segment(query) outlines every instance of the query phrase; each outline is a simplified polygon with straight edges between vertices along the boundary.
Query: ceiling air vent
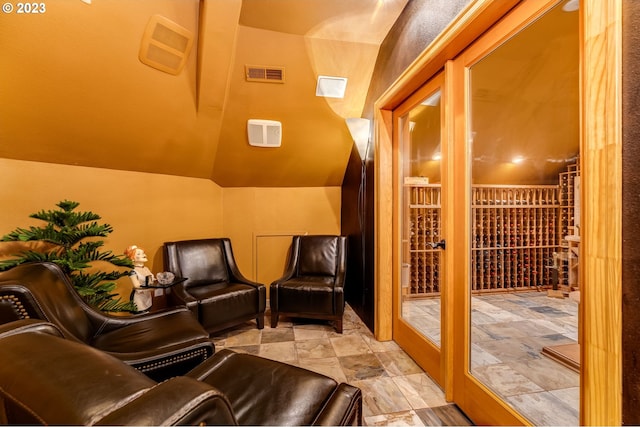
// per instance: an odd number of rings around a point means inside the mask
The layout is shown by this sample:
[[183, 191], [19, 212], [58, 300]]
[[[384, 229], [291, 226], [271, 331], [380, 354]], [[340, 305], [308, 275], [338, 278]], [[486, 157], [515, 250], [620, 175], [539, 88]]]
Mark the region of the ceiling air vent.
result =
[[253, 66], [245, 65], [245, 75], [247, 81], [261, 82], [280, 83], [284, 83], [284, 67], [275, 67]]
[[155, 15], [150, 18], [144, 33], [139, 52], [139, 57], [140, 61], [147, 65], [170, 74], [176, 75], [180, 73], [186, 62], [194, 40], [193, 33], [165, 17], [159, 15]]

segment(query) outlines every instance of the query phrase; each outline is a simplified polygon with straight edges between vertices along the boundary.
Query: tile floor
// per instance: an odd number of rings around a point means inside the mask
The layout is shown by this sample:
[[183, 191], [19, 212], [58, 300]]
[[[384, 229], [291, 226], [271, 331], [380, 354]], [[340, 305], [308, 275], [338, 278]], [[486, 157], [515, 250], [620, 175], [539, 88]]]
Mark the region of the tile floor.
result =
[[328, 323], [320, 321], [291, 321], [282, 317], [276, 329], [269, 328], [270, 321], [268, 309], [263, 330], [255, 329], [255, 322], [248, 322], [240, 327], [212, 335], [217, 350], [223, 348], [249, 353], [303, 367], [329, 376], [339, 381], [347, 382], [360, 388], [363, 392], [363, 420], [365, 425], [410, 425], [414, 426], [433, 425], [473, 425], [456, 406], [445, 401], [443, 392], [420, 367], [393, 342], [378, 342], [351, 308], [347, 306], [344, 318], [343, 334], [338, 334]]
[[[378, 342], [348, 305], [344, 317], [344, 334], [338, 334], [327, 322], [281, 319], [276, 329], [270, 328], [268, 309], [263, 330], [255, 329], [255, 321], [212, 336], [216, 349], [229, 348], [300, 366], [360, 387], [363, 392], [363, 420], [366, 425], [473, 425], [456, 406], [445, 401], [442, 390], [394, 342]], [[472, 372], [518, 410], [535, 425], [578, 425], [579, 374], [540, 354], [542, 346], [575, 342], [577, 338], [577, 304], [569, 299], [548, 298], [545, 293], [526, 293], [494, 294], [474, 297], [472, 303]], [[415, 322], [429, 328], [433, 335], [433, 316], [439, 317], [438, 310], [429, 300], [417, 300], [407, 311]]]
[[[541, 354], [542, 347], [550, 345], [577, 343], [577, 303], [567, 298], [562, 299], [549, 297], [543, 292], [489, 294], [472, 297], [472, 373], [536, 425], [578, 425], [579, 415], [579, 374]], [[434, 329], [434, 318], [439, 318], [439, 304], [433, 299], [413, 300], [402, 310], [408, 320], [436, 342], [440, 339], [438, 329]]]

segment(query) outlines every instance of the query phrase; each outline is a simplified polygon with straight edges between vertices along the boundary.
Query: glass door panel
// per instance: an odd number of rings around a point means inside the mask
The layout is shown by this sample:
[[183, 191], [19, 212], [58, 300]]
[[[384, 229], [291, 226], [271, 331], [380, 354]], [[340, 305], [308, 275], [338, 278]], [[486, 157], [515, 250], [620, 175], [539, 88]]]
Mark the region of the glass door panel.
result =
[[399, 283], [395, 291], [396, 299], [394, 322], [394, 339], [442, 386], [442, 324], [443, 252], [446, 246], [444, 242], [442, 199], [442, 158], [445, 153], [442, 147], [444, 110], [442, 101], [441, 76], [429, 82], [394, 111], [394, 121], [397, 134], [395, 139], [397, 147], [396, 168], [398, 203], [397, 209], [399, 221], [397, 227]]
[[440, 273], [442, 248], [437, 245], [442, 240], [441, 229], [441, 153], [440, 140], [441, 136], [440, 107], [441, 91], [437, 90], [401, 120], [408, 120], [409, 128], [408, 143], [403, 146], [404, 167], [403, 182], [403, 206], [405, 211], [402, 217], [404, 230], [402, 262], [402, 318], [418, 330], [439, 348], [441, 343]]
[[[468, 67], [467, 78], [468, 125], [466, 131], [470, 147], [470, 237], [469, 368], [471, 375], [504, 402], [535, 425], [577, 425], [579, 420], [579, 383], [578, 308], [574, 293], [580, 289], [577, 271], [579, 240], [579, 77], [579, 15], [574, 2], [562, 1]], [[564, 357], [552, 357], [564, 351]]]

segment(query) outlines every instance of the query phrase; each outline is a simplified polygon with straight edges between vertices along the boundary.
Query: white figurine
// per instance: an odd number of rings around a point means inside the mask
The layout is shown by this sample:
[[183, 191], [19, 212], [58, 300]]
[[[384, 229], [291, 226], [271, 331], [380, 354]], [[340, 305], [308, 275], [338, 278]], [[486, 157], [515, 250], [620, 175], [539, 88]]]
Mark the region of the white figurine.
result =
[[140, 287], [143, 286], [152, 284], [155, 280], [154, 276], [150, 270], [143, 264], [148, 261], [148, 260], [144, 250], [135, 245], [131, 245], [125, 251], [125, 255], [133, 261], [134, 268], [130, 274], [130, 278], [133, 285], [131, 296], [132, 301], [136, 304], [138, 311], [144, 311], [149, 309], [152, 305], [153, 293], [153, 289], [145, 289]]

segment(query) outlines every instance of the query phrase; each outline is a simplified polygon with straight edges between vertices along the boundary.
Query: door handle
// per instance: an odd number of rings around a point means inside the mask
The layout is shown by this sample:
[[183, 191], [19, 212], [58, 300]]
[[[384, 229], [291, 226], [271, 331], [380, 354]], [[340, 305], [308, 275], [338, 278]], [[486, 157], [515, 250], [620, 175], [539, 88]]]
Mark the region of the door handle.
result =
[[441, 241], [437, 242], [429, 242], [428, 244], [430, 245], [432, 249], [436, 249], [441, 248], [439, 249], [445, 250], [446, 248], [446, 242], [443, 238]]

